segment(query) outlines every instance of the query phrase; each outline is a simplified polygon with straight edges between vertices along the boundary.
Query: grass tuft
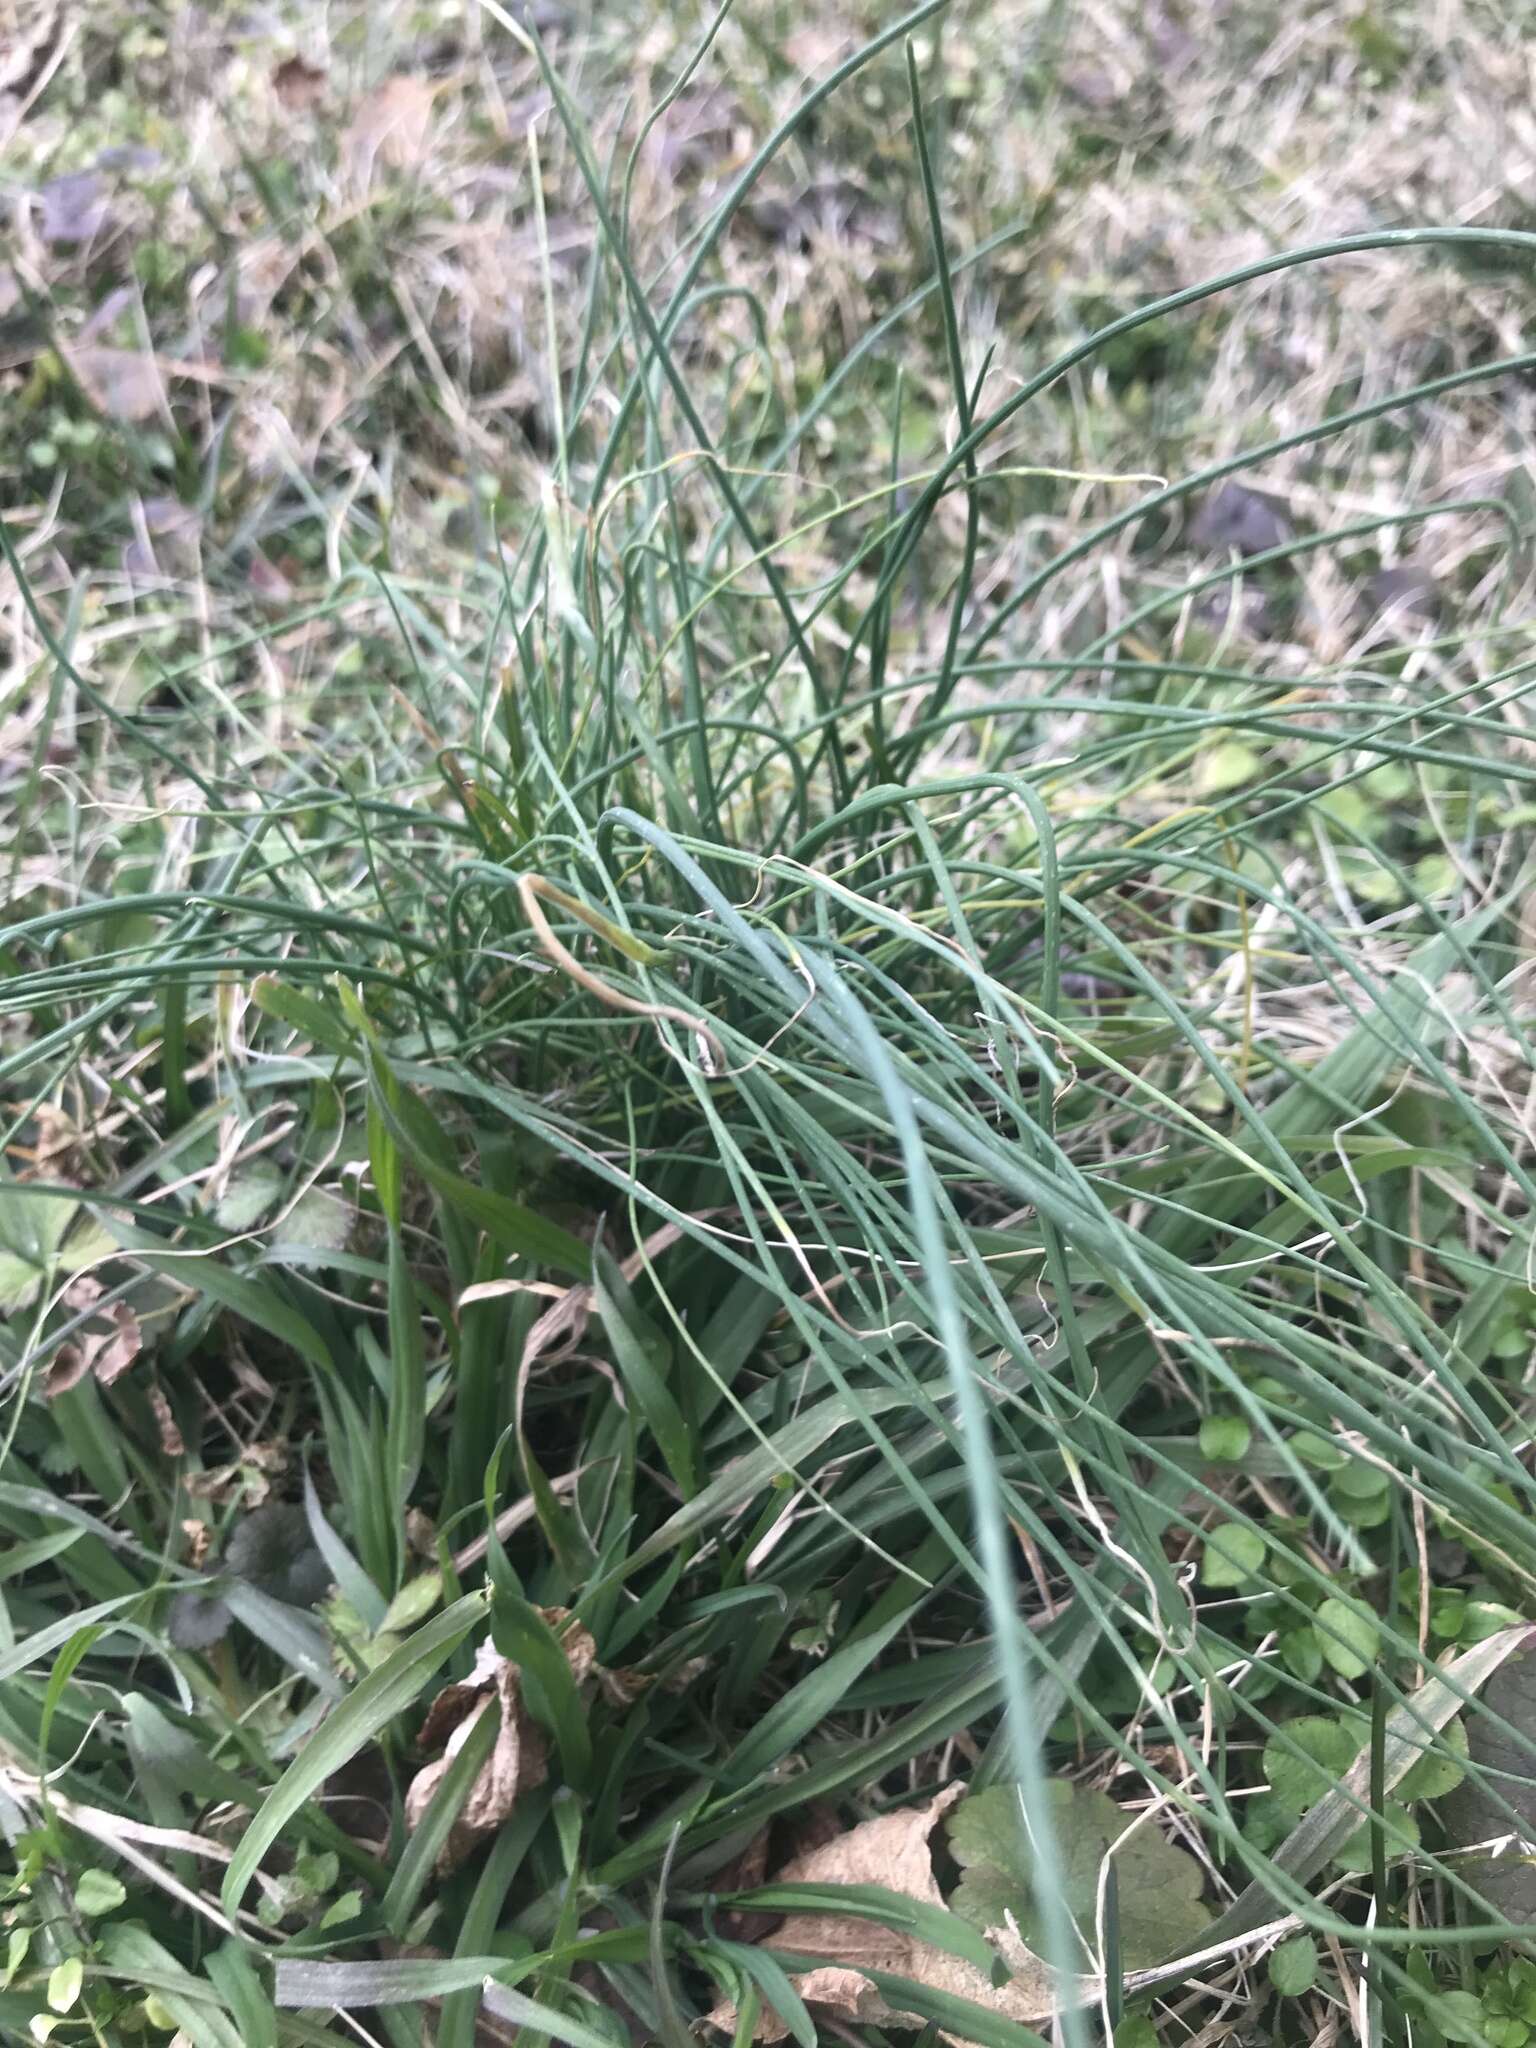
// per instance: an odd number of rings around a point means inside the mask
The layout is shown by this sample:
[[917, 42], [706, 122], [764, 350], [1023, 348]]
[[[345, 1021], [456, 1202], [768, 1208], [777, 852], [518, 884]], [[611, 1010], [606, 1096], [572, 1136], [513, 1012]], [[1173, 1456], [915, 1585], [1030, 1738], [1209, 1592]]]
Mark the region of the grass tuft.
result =
[[[715, 2014], [874, 2043], [896, 2022], [988, 2044], [1372, 2039], [1524, 2045], [1531, 2029], [1531, 1531], [1533, 798], [1528, 293], [1536, 228], [1494, 143], [1529, 125], [1512, 27], [1466, 0], [1433, 51], [1401, 9], [1233, 16], [1205, 37], [1179, 10], [980, 8], [808, 25], [766, 0], [663, 23], [481, 11], [342, 13], [28, 29], [0, 70], [21, 236], [0, 269], [0, 384], [21, 432], [0, 467], [7, 916], [1, 942], [0, 1826], [9, 1845], [0, 2037], [211, 2043], [684, 2043]], [[869, 1935], [867, 1997], [843, 2004], [770, 1946], [839, 1910]], [[909, 1816], [914, 1880], [837, 1864], [861, 1824]]]

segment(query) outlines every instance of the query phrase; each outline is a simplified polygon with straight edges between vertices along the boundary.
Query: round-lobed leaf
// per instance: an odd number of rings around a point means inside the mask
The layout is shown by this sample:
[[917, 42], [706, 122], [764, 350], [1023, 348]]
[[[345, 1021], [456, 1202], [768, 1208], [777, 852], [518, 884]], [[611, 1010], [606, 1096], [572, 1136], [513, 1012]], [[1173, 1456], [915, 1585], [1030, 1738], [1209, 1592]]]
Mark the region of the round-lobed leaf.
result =
[[1257, 1530], [1238, 1523], [1226, 1523], [1215, 1527], [1206, 1537], [1201, 1566], [1201, 1581], [1211, 1588], [1229, 1588], [1244, 1584], [1256, 1574], [1263, 1565], [1268, 1547], [1264, 1538]]
[[1376, 1622], [1359, 1604], [1330, 1597], [1321, 1604], [1315, 1618], [1315, 1629], [1324, 1660], [1340, 1675], [1348, 1679], [1362, 1678], [1372, 1667], [1380, 1651], [1380, 1633]]
[[[1202, 1875], [1199, 1864], [1146, 1821], [1133, 1827], [1136, 1818], [1100, 1791], [1054, 1779], [1049, 1788], [1065, 1903], [1090, 1953], [1096, 1948], [1095, 1928], [1101, 1869], [1106, 1855], [1114, 1853], [1121, 1953], [1126, 1969], [1149, 1967], [1198, 1937], [1210, 1917], [1200, 1898]], [[1007, 1925], [1011, 1915], [1027, 1945], [1037, 1949], [1043, 1941], [1040, 1906], [1034, 1887], [1035, 1860], [1017, 1787], [1001, 1784], [971, 1795], [959, 1805], [949, 1823], [949, 1845], [964, 1874], [950, 1902], [951, 1909], [983, 1930]]]
[[1292, 1997], [1301, 1995], [1313, 1986], [1317, 1973], [1317, 1954], [1313, 1939], [1306, 1935], [1298, 1935], [1280, 1944], [1269, 1957], [1268, 1974], [1274, 1990], [1283, 1996]]

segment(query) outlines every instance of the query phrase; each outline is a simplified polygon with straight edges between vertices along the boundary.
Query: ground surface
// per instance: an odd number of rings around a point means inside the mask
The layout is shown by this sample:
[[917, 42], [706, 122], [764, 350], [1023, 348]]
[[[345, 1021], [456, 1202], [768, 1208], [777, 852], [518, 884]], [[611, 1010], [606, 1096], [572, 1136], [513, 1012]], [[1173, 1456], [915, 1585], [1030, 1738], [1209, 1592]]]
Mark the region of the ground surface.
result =
[[924, 2020], [982, 2042], [1466, 2041], [1522, 2048], [1536, 2022], [1531, 1889], [1532, 1351], [1532, 585], [1536, 15], [1525, 5], [1078, 6], [582, 11], [458, 7], [79, 9], [0, 0], [0, 839], [8, 901], [0, 943], [1, 1825], [10, 1843], [0, 2035], [73, 2041], [682, 2043], [702, 2021], [872, 2042]]

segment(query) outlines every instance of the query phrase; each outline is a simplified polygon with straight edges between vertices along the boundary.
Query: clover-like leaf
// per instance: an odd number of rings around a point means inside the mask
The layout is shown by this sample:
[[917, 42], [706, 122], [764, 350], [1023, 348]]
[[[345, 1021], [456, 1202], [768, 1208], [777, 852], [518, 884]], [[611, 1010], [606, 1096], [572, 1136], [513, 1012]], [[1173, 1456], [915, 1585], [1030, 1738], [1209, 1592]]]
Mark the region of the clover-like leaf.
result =
[[1265, 1743], [1262, 1768], [1277, 1798], [1292, 1815], [1299, 1816], [1343, 1779], [1368, 1736], [1368, 1727], [1358, 1716], [1349, 1720], [1329, 1716], [1307, 1715], [1290, 1720]]
[[1469, 1754], [1468, 1736], [1463, 1722], [1459, 1719], [1449, 1724], [1431, 1746], [1427, 1737], [1424, 1753], [1409, 1769], [1398, 1786], [1398, 1796], [1406, 1803], [1424, 1799], [1438, 1799], [1455, 1789], [1464, 1779], [1463, 1761]]
[[[1420, 1839], [1418, 1825], [1405, 1806], [1395, 1799], [1385, 1801], [1385, 1853], [1390, 1859], [1417, 1847]], [[1373, 1868], [1373, 1823], [1366, 1819], [1334, 1854], [1333, 1864], [1336, 1869], [1363, 1874]]]
[[1264, 1538], [1258, 1531], [1243, 1524], [1229, 1522], [1219, 1525], [1210, 1532], [1205, 1541], [1201, 1567], [1201, 1581], [1214, 1589], [1242, 1585], [1259, 1571], [1264, 1562], [1268, 1547]]
[[1333, 1669], [1347, 1679], [1359, 1679], [1372, 1667], [1379, 1653], [1380, 1633], [1376, 1621], [1356, 1602], [1329, 1597], [1317, 1610], [1315, 1626], [1323, 1656]]
[[[1094, 1929], [1101, 1865], [1112, 1848], [1117, 1885], [1121, 1954], [1126, 1969], [1148, 1968], [1197, 1938], [1210, 1917], [1199, 1896], [1203, 1877], [1198, 1863], [1145, 1821], [1122, 1842], [1135, 1817], [1101, 1792], [1054, 1779], [1049, 1788], [1064, 1900], [1091, 1954], [1095, 1949]], [[982, 1929], [1005, 1925], [1010, 1914], [1027, 1944], [1037, 1950], [1044, 1936], [1035, 1884], [1037, 1864], [1017, 1787], [1002, 1784], [968, 1796], [949, 1823], [949, 1846], [965, 1875], [949, 1903], [952, 1910]]]

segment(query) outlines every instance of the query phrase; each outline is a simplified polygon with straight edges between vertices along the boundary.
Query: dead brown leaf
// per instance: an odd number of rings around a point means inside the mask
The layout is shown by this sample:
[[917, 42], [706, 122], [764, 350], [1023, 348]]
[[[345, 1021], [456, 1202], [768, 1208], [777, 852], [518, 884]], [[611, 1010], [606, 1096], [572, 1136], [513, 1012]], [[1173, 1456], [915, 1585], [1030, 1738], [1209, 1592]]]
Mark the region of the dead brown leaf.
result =
[[108, 346], [86, 345], [63, 350], [68, 367], [94, 403], [111, 418], [136, 425], [159, 415], [165, 403], [164, 386], [154, 357], [141, 351]]
[[343, 136], [343, 157], [355, 181], [365, 191], [371, 186], [379, 169], [406, 171], [420, 166], [427, 152], [437, 88], [431, 80], [403, 72], [387, 78], [361, 101]]
[[[844, 2021], [912, 2029], [925, 2025], [920, 2016], [891, 2007], [866, 1974], [870, 1969], [902, 1976], [929, 1988], [970, 2000], [1012, 2021], [1031, 2026], [1050, 2017], [1058, 2002], [1048, 1966], [1025, 1947], [1015, 1928], [988, 1929], [986, 1938], [1013, 1975], [1000, 1990], [974, 1965], [901, 1931], [856, 1917], [810, 1912], [789, 1914], [763, 1946], [767, 1949], [826, 1957], [826, 1963], [791, 1979], [805, 2002]], [[926, 1807], [880, 1816], [789, 1860], [772, 1881], [829, 1885], [877, 1885], [932, 1905], [943, 1904], [933, 1873], [929, 1839], [938, 1820], [965, 1792], [958, 1783], [937, 1795]], [[789, 2030], [779, 2014], [765, 2006], [755, 2029], [756, 2040], [771, 2043], [785, 2039]], [[734, 2031], [736, 2008], [723, 2002], [709, 2016], [710, 2024]]]
[[261, 601], [276, 605], [286, 604], [293, 598], [294, 588], [287, 576], [258, 550], [252, 556], [247, 573], [247, 579], [252, 593]]
[[[168, 1398], [160, 1386], [150, 1387], [148, 1399], [156, 1421], [161, 1451], [168, 1458], [179, 1458], [185, 1454], [185, 1443]], [[198, 1523], [193, 1526], [206, 1530], [206, 1525]], [[190, 1525], [183, 1523], [184, 1529]]]
[[299, 112], [311, 110], [323, 98], [327, 75], [324, 70], [311, 65], [301, 57], [292, 56], [277, 65], [271, 75], [271, 82], [279, 102], [289, 111]]
[[[59, 1348], [45, 1376], [44, 1391], [47, 1398], [55, 1398], [93, 1374], [101, 1385], [110, 1385], [126, 1371], [143, 1348], [142, 1332], [136, 1314], [126, 1302], [118, 1301], [91, 1319], [77, 1338]], [[79, 1312], [89, 1310], [102, 1294], [101, 1284], [88, 1274], [74, 1280], [64, 1294], [64, 1304]]]
[[611, 1668], [594, 1666], [600, 1693], [612, 1706], [629, 1707], [656, 1682], [654, 1676], [629, 1667]]
[[[545, 1782], [549, 1752], [542, 1732], [523, 1704], [520, 1667], [501, 1656], [490, 1641], [482, 1645], [468, 1681], [446, 1687], [432, 1703], [417, 1740], [425, 1750], [447, 1741], [443, 1756], [416, 1773], [405, 1796], [406, 1826], [415, 1831], [453, 1759], [485, 1714], [495, 1714], [500, 1722], [493, 1749], [454, 1821], [437, 1862], [444, 1875], [457, 1866], [486, 1835], [496, 1832], [509, 1818], [520, 1796]], [[598, 1672], [594, 1639], [584, 1626], [566, 1626], [560, 1639], [573, 1677], [579, 1686]], [[542, 1616], [558, 1633], [569, 1618], [566, 1609], [542, 1609]]]
[[265, 1503], [272, 1491], [274, 1482], [288, 1469], [288, 1451], [284, 1442], [256, 1442], [243, 1449], [239, 1461], [186, 1475], [184, 1483], [190, 1497], [204, 1499], [220, 1504], [237, 1502], [251, 1511]]

